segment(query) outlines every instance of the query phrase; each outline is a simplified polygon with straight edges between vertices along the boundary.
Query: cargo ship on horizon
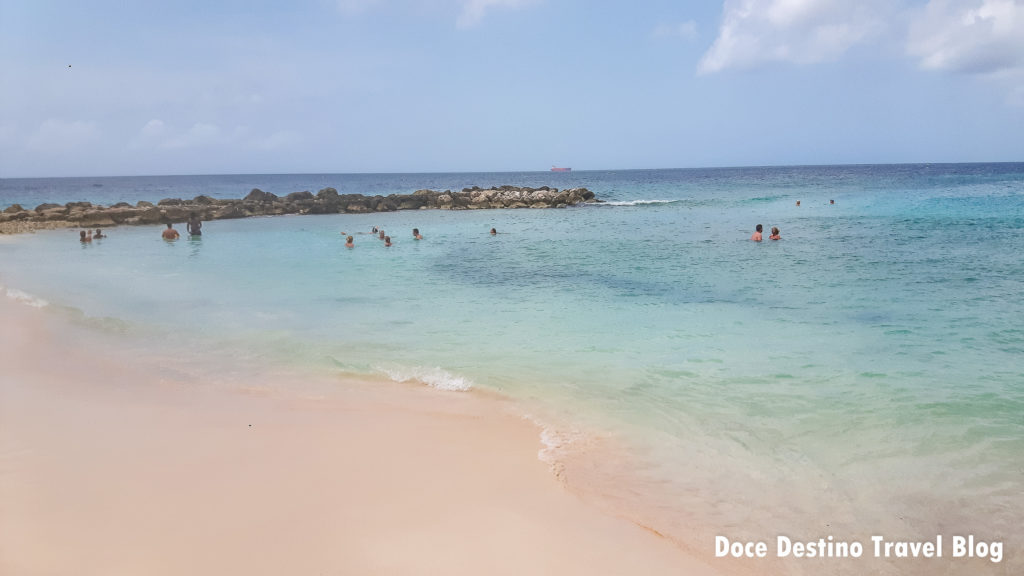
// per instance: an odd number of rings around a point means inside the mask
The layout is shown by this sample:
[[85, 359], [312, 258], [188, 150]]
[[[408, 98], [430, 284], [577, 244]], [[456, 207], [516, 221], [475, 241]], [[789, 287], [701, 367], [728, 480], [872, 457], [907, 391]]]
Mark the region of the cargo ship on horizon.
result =
[[552, 172], [569, 172], [573, 169], [570, 167], [562, 167], [552, 166], [550, 170]]

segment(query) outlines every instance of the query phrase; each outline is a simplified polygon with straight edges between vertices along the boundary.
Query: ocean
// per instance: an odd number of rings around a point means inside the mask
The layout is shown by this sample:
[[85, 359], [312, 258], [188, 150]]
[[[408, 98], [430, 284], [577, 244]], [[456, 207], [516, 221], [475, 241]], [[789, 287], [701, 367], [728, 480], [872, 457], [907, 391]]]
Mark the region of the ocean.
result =
[[[735, 539], [859, 540], [869, 547], [871, 534], [909, 541], [971, 533], [980, 540], [1005, 542], [1007, 557], [928, 565], [883, 558], [868, 566], [877, 573], [1020, 573], [1024, 499], [1024, 163], [1005, 164], [879, 165], [506, 173], [175, 176], [0, 180], [0, 205], [79, 201], [108, 204], [200, 195], [239, 199], [255, 187], [278, 195], [332, 186], [342, 193], [383, 194], [505, 185], [590, 188], [603, 204], [549, 210], [405, 211], [393, 213], [279, 217], [205, 222], [202, 240], [161, 241], [159, 226], [114, 228], [106, 239], [82, 246], [74, 229], [0, 238], [0, 283], [8, 296], [67, 316], [138, 354], [167, 358], [166, 366], [203, 385], [254, 372], [311, 373], [416, 382], [453, 395], [472, 388], [506, 395], [543, 428], [543, 453], [569, 487], [701, 553], [712, 553], [715, 534]], [[865, 564], [825, 564], [829, 572], [863, 573]], [[369, 232], [377, 225], [394, 239], [389, 249]], [[749, 241], [756, 224], [765, 226], [764, 242]], [[782, 240], [767, 240], [772, 226], [780, 227]], [[355, 249], [344, 248], [344, 235], [354, 235]]]

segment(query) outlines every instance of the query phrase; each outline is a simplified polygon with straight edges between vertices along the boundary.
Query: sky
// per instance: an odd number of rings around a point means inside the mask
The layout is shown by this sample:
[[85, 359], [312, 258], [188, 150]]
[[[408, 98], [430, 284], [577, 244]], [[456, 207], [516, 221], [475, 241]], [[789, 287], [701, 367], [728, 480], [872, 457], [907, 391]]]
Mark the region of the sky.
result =
[[931, 162], [1024, 161], [1024, 0], [699, 0], [695, 1], [473, 0], [134, 0], [0, 0], [0, 178], [175, 174], [533, 171], [560, 165], [576, 170], [693, 167]]

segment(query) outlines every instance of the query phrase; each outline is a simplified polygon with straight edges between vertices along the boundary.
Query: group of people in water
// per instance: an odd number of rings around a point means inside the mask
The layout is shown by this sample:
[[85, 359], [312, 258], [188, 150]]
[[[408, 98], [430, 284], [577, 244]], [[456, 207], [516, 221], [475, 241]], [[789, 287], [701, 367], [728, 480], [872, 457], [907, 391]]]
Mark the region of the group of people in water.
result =
[[91, 243], [95, 239], [102, 239], [107, 237], [107, 235], [103, 234], [101, 229], [97, 228], [94, 233], [92, 230], [84, 230], [80, 232], [80, 242], [85, 243]]
[[[385, 247], [391, 247], [392, 245], [391, 237], [386, 234], [384, 230], [374, 225], [370, 233], [379, 239], [383, 241]], [[345, 247], [350, 248], [354, 248], [355, 247], [353, 235], [348, 235], [342, 230], [341, 235], [346, 235], [346, 240]], [[418, 228], [412, 228], [412, 236], [414, 240], [423, 240], [424, 238]], [[496, 228], [491, 228], [490, 233], [492, 236], [497, 234]]]
[[[750, 239], [756, 242], [761, 242], [763, 238], [762, 237], [763, 226], [761, 224], [757, 224], [754, 232]], [[773, 226], [771, 230], [771, 235], [769, 236], [769, 240], [781, 240], [780, 232], [779, 228]]]
[[[197, 214], [192, 212], [186, 226], [188, 234], [194, 238], [202, 235], [202, 221], [198, 218]], [[180, 233], [174, 228], [172, 223], [168, 222], [167, 227], [162, 233], [162, 238], [165, 240], [176, 240], [180, 237]]]
[[[196, 213], [192, 213], [186, 227], [190, 236], [194, 238], [202, 235], [202, 223]], [[84, 230], [80, 232], [80, 242], [89, 243], [96, 239], [107, 238], [98, 227], [94, 232], [90, 230]], [[172, 223], [168, 222], [166, 228], [162, 232], [162, 239], [171, 241], [176, 240], [180, 237], [179, 231], [175, 230]], [[391, 237], [386, 234], [384, 230], [374, 225], [371, 233], [384, 242], [384, 247], [392, 247]], [[755, 231], [749, 239], [755, 242], [761, 242], [763, 238], [763, 228], [762, 224], [756, 224]], [[773, 226], [768, 240], [781, 240], [780, 228]], [[413, 228], [412, 233], [413, 239], [418, 241], [424, 238], [418, 228]], [[345, 247], [355, 248], [353, 235], [347, 235]], [[492, 236], [497, 234], [497, 230], [491, 227], [490, 232]], [[830, 200], [830, 206], [835, 204], [835, 200]], [[800, 201], [796, 201], [796, 205], [800, 207]], [[345, 236], [345, 231], [340, 233]]]
[[[194, 238], [202, 236], [202, 222], [195, 213], [191, 213], [186, 228], [189, 235]], [[107, 238], [98, 227], [94, 232], [90, 230], [83, 230], [80, 234], [81, 243], [90, 243], [94, 239]], [[161, 234], [162, 240], [173, 241], [180, 238], [180, 233], [173, 227], [173, 223], [168, 222]], [[374, 225], [371, 233], [384, 243], [384, 247], [392, 247], [391, 237], [386, 234], [384, 230]], [[424, 239], [418, 228], [412, 228], [413, 239], [418, 241]], [[353, 235], [347, 235], [345, 246], [350, 249], [355, 247]], [[497, 235], [496, 228], [490, 228], [490, 235]], [[345, 236], [345, 231], [340, 233]]]
[[[749, 239], [756, 242], [761, 242], [763, 239], [762, 233], [764, 227], [760, 224], [756, 224], [755, 231]], [[773, 226], [771, 230], [771, 234], [768, 239], [771, 240], [780, 240], [781, 238], [780, 231], [778, 227]], [[835, 205], [835, 200], [830, 198], [829, 205]], [[797, 199], [796, 204], [797, 208], [801, 206], [801, 201]]]
[[[385, 247], [391, 247], [392, 245], [391, 237], [385, 233], [385, 231], [374, 225], [371, 232], [374, 236], [383, 241]], [[354, 236], [347, 234], [346, 239], [345, 247], [350, 248], [355, 248]], [[414, 240], [421, 240], [424, 238], [417, 228], [413, 228], [412, 235]], [[341, 232], [342, 236], [346, 234], [345, 232]]]

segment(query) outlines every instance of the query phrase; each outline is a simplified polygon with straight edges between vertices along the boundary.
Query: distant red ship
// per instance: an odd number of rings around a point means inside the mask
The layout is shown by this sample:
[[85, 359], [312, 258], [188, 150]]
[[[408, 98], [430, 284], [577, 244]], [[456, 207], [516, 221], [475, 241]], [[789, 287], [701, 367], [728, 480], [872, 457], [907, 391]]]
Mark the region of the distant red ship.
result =
[[550, 170], [550, 171], [555, 172], [569, 172], [573, 169], [570, 167], [560, 167], [552, 166]]

